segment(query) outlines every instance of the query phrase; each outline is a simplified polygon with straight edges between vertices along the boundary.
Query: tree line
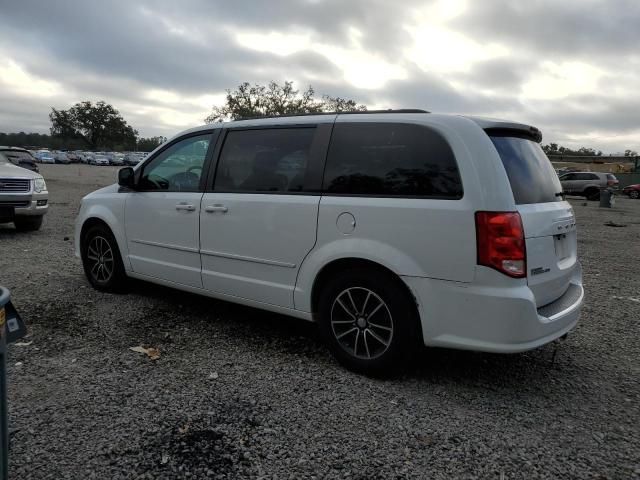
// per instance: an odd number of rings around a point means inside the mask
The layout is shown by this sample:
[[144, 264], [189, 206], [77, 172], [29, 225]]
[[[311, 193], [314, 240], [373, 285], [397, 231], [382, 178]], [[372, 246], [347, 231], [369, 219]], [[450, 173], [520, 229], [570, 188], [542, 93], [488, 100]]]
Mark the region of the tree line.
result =
[[[150, 151], [166, 141], [166, 137], [139, 138], [137, 130], [130, 126], [115, 107], [103, 101], [96, 102], [82, 101], [65, 110], [52, 107], [49, 116], [51, 123], [50, 134], [26, 133], [0, 133], [0, 145], [73, 150], [83, 149], [94, 150], [131, 150]], [[325, 94], [317, 98], [312, 85], [303, 91], [295, 89], [292, 82], [286, 81], [281, 85], [273, 80], [266, 85], [242, 83], [234, 90], [227, 89], [224, 104], [213, 107], [210, 115], [203, 120], [207, 123], [218, 122], [260, 117], [331, 112], [367, 111], [367, 107], [351, 99], [330, 96]], [[553, 143], [541, 146], [547, 155], [559, 155], [603, 156], [602, 151], [584, 147], [575, 150]], [[626, 150], [624, 156], [638, 156], [636, 151]]]
[[[79, 139], [58, 137], [47, 134], [18, 132], [16, 133], [4, 133], [0, 132], [0, 145], [5, 146], [26, 147], [32, 149], [67, 150], [91, 150], [87, 147], [86, 142]], [[168, 139], [162, 136], [144, 138], [142, 137], [137, 138], [134, 148], [125, 148], [124, 145], [116, 145], [113, 149], [105, 146], [93, 150], [126, 151], [137, 151], [150, 152]]]
[[319, 99], [315, 99], [315, 91], [311, 85], [303, 93], [293, 88], [293, 82], [285, 81], [282, 86], [276, 82], [272, 81], [267, 85], [251, 85], [247, 82], [241, 83], [234, 92], [228, 89], [225, 104], [220, 106], [214, 106], [211, 114], [205, 119], [206, 123], [218, 122], [248, 118], [331, 112], [366, 111], [367, 107], [351, 99], [330, 96], [325, 94]]
[[[0, 133], [0, 145], [70, 150], [94, 150], [128, 151], [133, 150], [150, 151], [166, 141], [165, 137], [140, 138], [137, 131], [126, 121], [115, 107], [103, 101], [96, 102], [82, 101], [65, 110], [52, 107], [49, 117], [51, 123], [50, 134], [28, 133]], [[303, 93], [293, 87], [293, 82], [286, 81], [281, 85], [273, 81], [266, 85], [251, 85], [247, 82], [240, 84], [234, 92], [228, 89], [225, 104], [214, 106], [210, 115], [204, 119], [206, 123], [234, 120], [244, 118], [335, 111], [366, 111], [366, 106], [357, 104], [354, 100], [326, 95], [316, 98], [314, 89], [310, 85]]]
[[[600, 150], [596, 150], [592, 148], [582, 147], [576, 149], [572, 149], [559, 145], [556, 143], [550, 143], [542, 146], [543, 151], [548, 155], [584, 156], [602, 156], [603, 152]], [[634, 157], [639, 154], [635, 151], [630, 149], [624, 150], [624, 156], [629, 157]]]

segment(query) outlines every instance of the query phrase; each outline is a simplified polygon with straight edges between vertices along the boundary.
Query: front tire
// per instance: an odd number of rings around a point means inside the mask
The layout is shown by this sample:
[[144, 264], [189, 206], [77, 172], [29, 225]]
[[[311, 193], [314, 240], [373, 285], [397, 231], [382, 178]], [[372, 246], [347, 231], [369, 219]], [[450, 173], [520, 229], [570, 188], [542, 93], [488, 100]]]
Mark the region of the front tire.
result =
[[324, 285], [318, 298], [318, 319], [321, 332], [331, 352], [343, 366], [356, 372], [375, 376], [386, 375], [399, 370], [414, 351], [419, 337], [418, 319], [414, 300], [400, 283], [399, 279], [373, 269], [357, 268], [339, 274]]
[[18, 231], [36, 231], [40, 229], [42, 225], [43, 221], [43, 216], [24, 216], [22, 217], [15, 217], [14, 222], [15, 226]]
[[109, 228], [103, 225], [93, 225], [83, 236], [81, 247], [81, 254], [84, 272], [88, 280], [95, 289], [108, 292], [122, 292], [125, 288], [127, 279], [120, 253], [116, 240]]
[[632, 190], [629, 194], [629, 197], [632, 199], [636, 199], [640, 198], [640, 191], [636, 190]]

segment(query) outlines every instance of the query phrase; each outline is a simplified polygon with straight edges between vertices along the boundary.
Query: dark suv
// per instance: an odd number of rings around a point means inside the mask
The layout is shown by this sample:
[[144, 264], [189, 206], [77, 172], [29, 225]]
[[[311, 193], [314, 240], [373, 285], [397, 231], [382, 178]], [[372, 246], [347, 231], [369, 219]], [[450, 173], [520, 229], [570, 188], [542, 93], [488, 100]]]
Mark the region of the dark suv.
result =
[[12, 163], [17, 166], [36, 172], [40, 171], [39, 170], [35, 159], [28, 150], [22, 148], [16, 147], [12, 147], [0, 146], [0, 152]]

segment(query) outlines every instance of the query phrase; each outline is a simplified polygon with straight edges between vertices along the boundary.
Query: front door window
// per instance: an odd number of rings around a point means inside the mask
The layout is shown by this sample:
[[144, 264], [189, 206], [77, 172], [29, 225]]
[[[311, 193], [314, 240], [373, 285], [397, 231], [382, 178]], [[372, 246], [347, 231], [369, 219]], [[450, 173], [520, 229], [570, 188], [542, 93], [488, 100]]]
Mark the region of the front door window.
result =
[[188, 137], [174, 144], [161, 153], [145, 166], [139, 182], [139, 190], [146, 191], [187, 192], [195, 192], [199, 191], [204, 162], [211, 139], [211, 134]]

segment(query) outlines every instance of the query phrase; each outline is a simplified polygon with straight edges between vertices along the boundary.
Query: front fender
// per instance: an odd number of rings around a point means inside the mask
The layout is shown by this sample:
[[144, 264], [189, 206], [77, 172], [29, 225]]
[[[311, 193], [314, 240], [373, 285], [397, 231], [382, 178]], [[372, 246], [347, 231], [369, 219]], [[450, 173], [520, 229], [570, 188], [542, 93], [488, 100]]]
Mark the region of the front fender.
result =
[[126, 194], [122, 198], [112, 199], [108, 202], [102, 203], [94, 203], [90, 201], [83, 201], [76, 223], [75, 232], [75, 255], [80, 258], [80, 239], [83, 226], [89, 219], [98, 219], [105, 223], [111, 230], [116, 240], [123, 262], [125, 270], [130, 271], [131, 267], [129, 260], [126, 235], [124, 231], [124, 217]]
[[299, 270], [294, 293], [294, 308], [311, 313], [311, 295], [314, 282], [320, 271], [327, 265], [336, 260], [352, 258], [366, 260], [376, 263], [390, 270], [398, 275], [419, 276], [425, 276], [425, 274], [417, 263], [401, 251], [388, 244], [374, 240], [358, 238], [340, 238], [325, 244], [313, 250], [304, 260]]

